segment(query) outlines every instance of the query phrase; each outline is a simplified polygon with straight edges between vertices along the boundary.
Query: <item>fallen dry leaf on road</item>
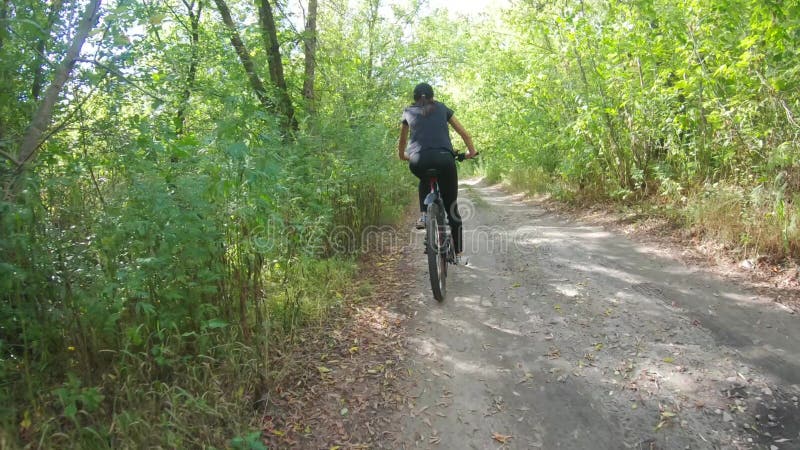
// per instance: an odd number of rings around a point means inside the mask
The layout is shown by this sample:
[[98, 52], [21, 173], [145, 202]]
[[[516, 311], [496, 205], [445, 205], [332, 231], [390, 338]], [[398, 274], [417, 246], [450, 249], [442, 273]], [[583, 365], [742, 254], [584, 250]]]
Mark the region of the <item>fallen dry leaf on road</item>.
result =
[[508, 440], [512, 438], [512, 436], [510, 435], [505, 435], [495, 432], [492, 433], [492, 438], [496, 441], [504, 444], [508, 442]]

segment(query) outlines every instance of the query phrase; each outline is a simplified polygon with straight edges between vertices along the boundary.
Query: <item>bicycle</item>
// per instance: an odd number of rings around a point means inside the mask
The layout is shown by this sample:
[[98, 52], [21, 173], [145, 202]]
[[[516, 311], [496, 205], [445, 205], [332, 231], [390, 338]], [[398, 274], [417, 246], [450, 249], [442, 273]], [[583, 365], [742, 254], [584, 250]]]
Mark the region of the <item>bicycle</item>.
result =
[[[428, 257], [429, 275], [434, 298], [439, 301], [443, 301], [446, 293], [447, 264], [455, 264], [455, 250], [447, 219], [447, 214], [442, 197], [440, 194], [438, 182], [439, 170], [435, 169], [427, 169], [426, 175], [429, 181], [431, 191], [426, 197], [424, 201], [427, 211], [425, 227], [425, 252]], [[464, 161], [465, 157], [464, 153], [454, 153], [454, 158], [458, 161]]]

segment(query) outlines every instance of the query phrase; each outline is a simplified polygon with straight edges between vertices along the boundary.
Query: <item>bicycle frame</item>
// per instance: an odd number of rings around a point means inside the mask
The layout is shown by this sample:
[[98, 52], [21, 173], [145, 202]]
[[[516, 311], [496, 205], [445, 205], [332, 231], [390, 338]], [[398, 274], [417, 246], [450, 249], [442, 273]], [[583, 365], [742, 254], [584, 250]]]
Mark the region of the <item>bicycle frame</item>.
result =
[[441, 198], [439, 191], [438, 182], [438, 177], [434, 176], [429, 176], [430, 191], [425, 198], [424, 203], [426, 207], [433, 203]]

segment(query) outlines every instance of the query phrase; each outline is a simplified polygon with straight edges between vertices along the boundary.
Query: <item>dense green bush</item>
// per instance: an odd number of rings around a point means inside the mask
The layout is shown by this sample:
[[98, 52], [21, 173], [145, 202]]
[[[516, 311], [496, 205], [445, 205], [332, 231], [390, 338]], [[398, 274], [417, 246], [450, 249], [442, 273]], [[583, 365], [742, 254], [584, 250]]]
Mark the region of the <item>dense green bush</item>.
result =
[[[153, 159], [132, 157], [115, 168], [97, 170], [98, 186], [93, 186], [79, 168], [92, 162], [75, 162], [36, 176], [40, 195], [2, 206], [2, 329], [2, 386], [0, 392], [5, 428], [42, 437], [50, 446], [115, 444], [147, 432], [143, 445], [181, 446], [223, 441], [241, 431], [243, 424], [223, 419], [236, 400], [251, 402], [275, 373], [268, 365], [270, 346], [283, 345], [298, 325], [318, 320], [339, 303], [354, 270], [348, 253], [337, 252], [328, 238], [335, 225], [348, 228], [356, 238], [362, 228], [393, 216], [407, 200], [409, 189], [398, 189], [403, 167], [389, 158], [384, 133], [374, 133], [367, 125], [338, 134], [290, 143], [269, 144], [255, 140], [249, 145], [212, 138], [206, 146], [164, 141], [164, 147], [181, 145], [196, 155], [177, 160], [158, 154]], [[169, 417], [136, 416], [164, 401], [176, 409]], [[205, 391], [211, 380], [218, 380], [219, 390]], [[200, 428], [220, 427], [212, 437]], [[113, 425], [104, 418], [122, 415]], [[52, 433], [66, 433], [60, 440]]]
[[[30, 96], [29, 72], [39, 66], [46, 80], [55, 69], [19, 48], [41, 39], [53, 60], [61, 59], [79, 10], [51, 10], [45, 3], [24, 2], [11, 10], [0, 6], [4, 21], [0, 36], [0, 60], [20, 62], [16, 71], [4, 66], [0, 115], [0, 175], [6, 199], [0, 204], [0, 407], [0, 448], [254, 447], [261, 442], [250, 433], [268, 404], [269, 393], [291, 370], [295, 334], [326, 319], [352, 292], [363, 229], [396, 220], [413, 196], [409, 173], [395, 157], [396, 118], [411, 80], [396, 81], [395, 72], [363, 74], [369, 62], [354, 59], [370, 46], [394, 41], [403, 15], [380, 17], [368, 4], [350, 11], [331, 7], [321, 11], [318, 96], [314, 111], [292, 92], [299, 125], [293, 130], [270, 105], [280, 94], [273, 85], [259, 103], [212, 4], [126, 2], [110, 3], [96, 32], [88, 35], [98, 64], [80, 63], [53, 113], [55, 124], [29, 167], [18, 168], [10, 156], [40, 100]], [[302, 83], [302, 64], [292, 47], [299, 37], [288, 18], [278, 16], [278, 29], [285, 43], [287, 80], [291, 88]], [[243, 29], [243, 45], [259, 46], [259, 30]], [[234, 14], [248, 14], [251, 4], [232, 3]], [[364, 41], [365, 14], [374, 17], [369, 39]], [[252, 51], [255, 61], [267, 72], [264, 54]], [[403, 62], [400, 56], [393, 63], [383, 59], [383, 71]], [[20, 101], [12, 104], [5, 95], [13, 90]], [[196, 37], [192, 38], [191, 21], [198, 16]]]
[[[758, 239], [744, 238], [750, 251], [798, 257], [795, 225], [800, 215], [798, 164], [800, 160], [798, 66], [800, 54], [795, 43], [800, 37], [800, 1], [773, 3], [751, 0], [602, 2], [563, 0], [515, 4], [501, 17], [463, 26], [481, 38], [473, 41], [448, 80], [448, 89], [468, 104], [461, 120], [473, 124], [491, 162], [487, 168], [489, 179], [505, 178], [522, 187], [537, 189], [555, 186], [563, 198], [566, 186], [579, 199], [605, 198], [626, 202], [667, 202], [700, 230], [713, 223], [707, 232], [737, 246], [744, 229], [765, 228]], [[769, 202], [724, 202], [735, 209], [723, 219], [705, 198], [709, 195], [724, 198], [726, 189], [763, 192]], [[542, 181], [531, 183], [521, 179], [532, 175], [531, 168]]]

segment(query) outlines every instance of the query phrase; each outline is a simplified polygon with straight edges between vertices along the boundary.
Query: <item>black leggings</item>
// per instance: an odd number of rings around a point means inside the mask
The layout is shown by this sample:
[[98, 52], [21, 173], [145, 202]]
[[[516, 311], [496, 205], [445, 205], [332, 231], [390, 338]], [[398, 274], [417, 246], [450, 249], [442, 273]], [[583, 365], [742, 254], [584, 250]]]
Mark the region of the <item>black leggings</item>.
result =
[[452, 153], [448, 150], [422, 150], [411, 155], [409, 165], [411, 172], [420, 179], [419, 186], [419, 205], [422, 212], [427, 211], [423, 201], [430, 191], [429, 180], [425, 174], [428, 169], [435, 169], [439, 170], [438, 182], [441, 195], [447, 212], [456, 253], [462, 253], [462, 222], [457, 203], [458, 189], [458, 179], [455, 160]]

